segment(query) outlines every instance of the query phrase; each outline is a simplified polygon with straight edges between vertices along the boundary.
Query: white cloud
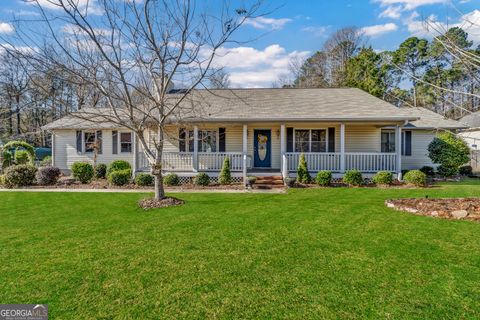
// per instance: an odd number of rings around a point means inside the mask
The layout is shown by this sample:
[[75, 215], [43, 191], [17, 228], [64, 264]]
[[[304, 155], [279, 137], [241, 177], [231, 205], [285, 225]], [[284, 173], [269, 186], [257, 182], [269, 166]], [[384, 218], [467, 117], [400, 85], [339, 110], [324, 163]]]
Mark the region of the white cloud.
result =
[[218, 51], [218, 55], [214, 61], [214, 67], [224, 67], [229, 73], [232, 87], [268, 87], [281, 76], [289, 73], [289, 64], [292, 59], [297, 59], [304, 60], [309, 56], [310, 52], [306, 51], [297, 51], [287, 52], [286, 49], [277, 44], [273, 44], [261, 50], [251, 47], [222, 48]]
[[388, 6], [385, 10], [380, 13], [379, 17], [397, 19], [401, 18], [402, 8], [401, 6]]
[[[98, 15], [102, 14], [102, 10], [98, 6], [95, 0], [71, 0], [69, 1], [63, 1], [65, 7], [69, 8], [72, 4], [80, 10], [85, 12], [89, 14]], [[26, 2], [33, 5], [40, 5], [42, 8], [47, 9], [59, 10], [63, 8], [60, 5], [60, 0], [38, 0], [34, 1], [28, 0]]]
[[430, 38], [446, 31], [450, 28], [459, 27], [466, 31], [469, 35], [469, 39], [474, 41], [476, 45], [480, 43], [480, 10], [476, 9], [461, 16], [456, 23], [450, 20], [448, 24], [439, 20], [435, 15], [430, 15], [425, 21], [420, 19], [418, 13], [415, 12], [404, 22], [409, 32], [414, 36]]
[[398, 27], [395, 23], [388, 23], [384, 24], [376, 25], [364, 27], [360, 30], [364, 35], [372, 37], [377, 37], [390, 32], [395, 31], [399, 28]]
[[374, 2], [380, 3], [381, 7], [382, 6], [401, 5], [402, 6], [404, 10], [412, 10], [418, 7], [426, 5], [439, 4], [443, 4], [448, 3], [452, 0], [374, 0]]
[[3, 22], [0, 22], [0, 33], [10, 33], [14, 32], [14, 28], [12, 24]]
[[304, 27], [302, 30], [302, 31], [311, 33], [315, 36], [320, 37], [326, 36], [327, 32], [328, 32], [329, 26], [310, 26], [308, 27]]
[[247, 18], [244, 23], [253, 27], [257, 29], [261, 29], [276, 30], [282, 29], [287, 23], [292, 21], [292, 19], [286, 18], [280, 18], [280, 19], [261, 17], [257, 17], [255, 18]]

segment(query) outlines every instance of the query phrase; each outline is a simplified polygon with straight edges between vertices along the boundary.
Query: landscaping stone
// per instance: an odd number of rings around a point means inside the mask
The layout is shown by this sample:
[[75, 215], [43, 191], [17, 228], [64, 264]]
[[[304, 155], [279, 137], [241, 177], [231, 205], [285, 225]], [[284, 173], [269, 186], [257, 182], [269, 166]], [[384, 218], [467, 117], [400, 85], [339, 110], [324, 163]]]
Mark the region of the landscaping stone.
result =
[[464, 218], [468, 216], [468, 212], [465, 210], [456, 210], [451, 212], [451, 216], [456, 219], [460, 219]]
[[411, 199], [391, 199], [385, 201], [386, 206], [393, 209], [419, 215], [437, 217], [447, 219], [459, 219], [480, 221], [480, 198], [463, 198], [441, 199], [413, 198]]

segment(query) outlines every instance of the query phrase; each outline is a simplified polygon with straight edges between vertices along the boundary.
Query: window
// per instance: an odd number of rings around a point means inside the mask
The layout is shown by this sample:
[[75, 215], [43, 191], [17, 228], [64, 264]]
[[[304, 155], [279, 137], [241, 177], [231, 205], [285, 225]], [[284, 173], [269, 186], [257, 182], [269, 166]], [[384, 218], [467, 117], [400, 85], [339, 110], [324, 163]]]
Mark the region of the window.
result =
[[120, 133], [120, 149], [121, 153], [128, 153], [132, 152], [132, 133], [130, 132], [124, 132]]
[[[395, 130], [381, 130], [381, 152], [396, 152], [395, 147]], [[406, 130], [402, 130], [401, 134], [402, 138], [401, 143], [401, 152], [402, 156], [412, 156], [412, 131]]]
[[215, 131], [200, 130], [199, 132], [198, 130], [198, 151], [201, 152], [216, 152], [216, 150], [217, 132]]
[[102, 151], [102, 132], [100, 131], [88, 131], [84, 132], [84, 153], [93, 152], [101, 153]]
[[322, 129], [300, 129], [295, 131], [295, 152], [326, 152], [327, 148], [327, 135], [326, 130]]
[[326, 131], [324, 130], [311, 130], [311, 147], [310, 152], [326, 152]]
[[[215, 152], [219, 149], [225, 148], [225, 128], [219, 128], [222, 133], [218, 135], [216, 130], [198, 130], [198, 152]], [[194, 131], [181, 128], [179, 131], [179, 148], [180, 152], [194, 152]]]
[[389, 153], [390, 152], [395, 152], [395, 131], [389, 130], [382, 130], [381, 133], [381, 152]]

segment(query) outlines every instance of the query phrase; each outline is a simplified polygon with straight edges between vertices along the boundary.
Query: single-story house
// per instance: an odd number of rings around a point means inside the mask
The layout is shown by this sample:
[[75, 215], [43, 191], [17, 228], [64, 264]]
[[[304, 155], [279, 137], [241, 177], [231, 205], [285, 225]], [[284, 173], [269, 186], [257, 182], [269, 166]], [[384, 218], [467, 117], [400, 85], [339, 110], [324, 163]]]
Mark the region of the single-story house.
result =
[[[184, 115], [181, 122], [170, 122], [164, 142], [163, 167], [166, 173], [175, 172], [182, 177], [191, 177], [200, 172], [207, 172], [212, 177], [217, 177], [225, 157], [230, 157], [232, 175], [238, 180], [250, 175], [268, 175], [295, 176], [300, 154], [304, 153], [309, 169], [313, 175], [320, 170], [331, 170], [335, 177], [341, 177], [346, 170], [358, 169], [368, 176], [382, 170], [391, 171], [400, 179], [402, 170], [417, 169], [426, 165], [433, 165], [428, 157], [427, 147], [438, 130], [455, 130], [465, 127], [457, 121], [445, 119], [440, 115], [422, 108], [398, 108], [359, 89], [342, 88], [326, 89], [239, 89], [195, 90], [189, 103], [194, 107], [196, 102], [201, 103], [201, 108], [193, 108], [195, 115]], [[72, 113], [43, 127], [53, 133], [53, 164], [63, 170], [68, 170], [75, 161], [93, 161], [95, 141], [101, 146], [95, 161], [106, 164], [118, 158], [131, 162], [135, 173], [150, 170], [141, 146], [132, 132], [113, 123], [85, 120]], [[147, 140], [153, 141], [155, 133], [148, 129]]]
[[471, 159], [470, 163], [474, 172], [480, 172], [480, 111], [477, 111], [463, 117], [458, 121], [460, 122], [468, 128], [459, 132], [459, 135], [466, 141], [469, 146], [471, 150]]

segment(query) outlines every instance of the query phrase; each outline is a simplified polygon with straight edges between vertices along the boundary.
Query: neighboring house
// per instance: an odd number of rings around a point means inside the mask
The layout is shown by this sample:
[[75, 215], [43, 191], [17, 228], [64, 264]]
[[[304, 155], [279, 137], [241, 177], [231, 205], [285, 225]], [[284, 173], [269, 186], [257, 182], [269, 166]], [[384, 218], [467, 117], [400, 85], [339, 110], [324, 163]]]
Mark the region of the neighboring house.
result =
[[461, 118], [459, 121], [468, 128], [462, 131], [458, 134], [467, 142], [471, 150], [471, 165], [474, 172], [480, 172], [480, 112], [477, 111]]
[[[207, 172], [214, 177], [218, 175], [225, 157], [231, 158], [231, 171], [238, 181], [246, 175], [270, 175], [295, 176], [300, 154], [305, 154], [309, 170], [313, 174], [320, 170], [332, 170], [337, 177], [350, 169], [358, 169], [368, 176], [383, 169], [393, 172], [401, 179], [401, 169], [417, 169], [425, 165], [433, 165], [428, 157], [427, 147], [435, 135], [438, 128], [452, 130], [465, 127], [458, 122], [445, 119], [440, 115], [422, 108], [398, 108], [359, 89], [225, 89], [221, 90], [195, 90], [189, 103], [202, 105], [196, 109], [196, 115], [182, 116], [182, 124], [173, 123], [168, 126], [163, 157], [165, 172], [177, 172], [179, 176], [193, 176], [198, 172]], [[116, 159], [123, 159], [131, 162], [135, 172], [148, 171], [148, 164], [139, 143], [130, 131], [110, 123], [91, 122], [69, 115], [45, 126], [53, 135], [53, 161], [55, 166], [67, 171], [75, 161], [93, 161], [95, 141], [101, 146], [97, 158], [98, 163], [108, 163]], [[149, 130], [147, 137], [152, 140], [155, 134]]]

